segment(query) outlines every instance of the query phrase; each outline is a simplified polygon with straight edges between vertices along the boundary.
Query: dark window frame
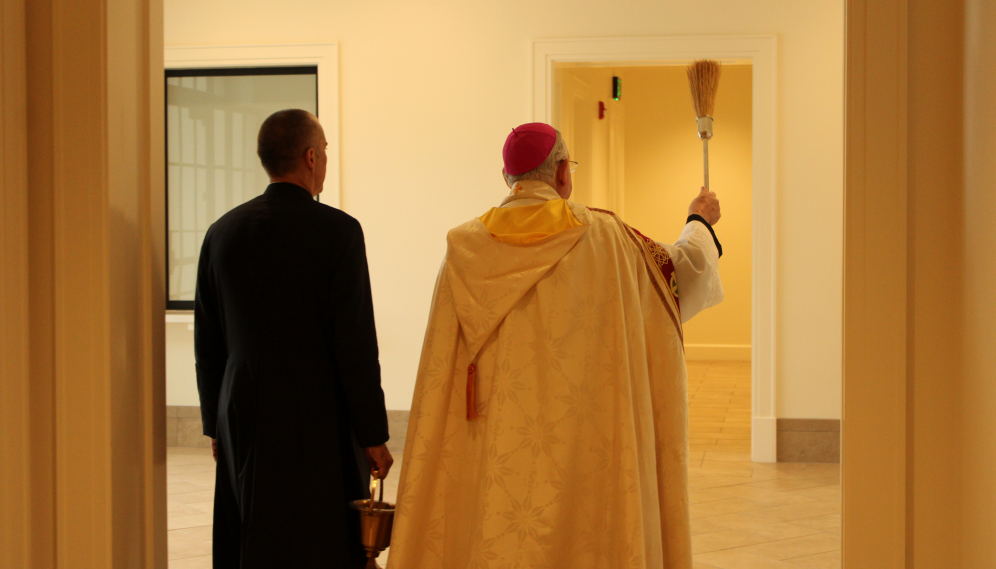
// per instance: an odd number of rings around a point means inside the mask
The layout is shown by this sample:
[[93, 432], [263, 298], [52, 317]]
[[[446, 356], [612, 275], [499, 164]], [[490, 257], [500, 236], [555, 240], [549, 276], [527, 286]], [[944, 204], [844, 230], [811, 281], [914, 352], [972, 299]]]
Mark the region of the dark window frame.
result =
[[[271, 75], [315, 75], [316, 79], [315, 106], [316, 116], [320, 113], [318, 91], [318, 65], [305, 65], [303, 66], [271, 66], [177, 68], [166, 69], [164, 76], [164, 102], [168, 100], [168, 82], [169, 78], [196, 77], [266, 76]], [[164, 104], [164, 115], [163, 119], [166, 126], [164, 134], [165, 190], [165, 277], [166, 311], [177, 310], [190, 311], [195, 309], [195, 301], [189, 300], [170, 300], [170, 293], [169, 278], [170, 272], [169, 237], [169, 164], [168, 113], [168, 105]]]

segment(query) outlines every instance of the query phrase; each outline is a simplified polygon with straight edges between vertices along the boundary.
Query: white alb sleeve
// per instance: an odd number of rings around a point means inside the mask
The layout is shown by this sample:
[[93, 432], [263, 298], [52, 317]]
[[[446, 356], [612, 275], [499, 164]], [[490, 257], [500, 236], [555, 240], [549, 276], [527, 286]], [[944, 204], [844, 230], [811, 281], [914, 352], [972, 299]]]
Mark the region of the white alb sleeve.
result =
[[682, 324], [704, 309], [717, 305], [723, 300], [724, 294], [718, 268], [719, 252], [711, 233], [705, 225], [698, 221], [690, 221], [685, 226], [678, 240], [674, 245], [659, 243], [671, 256], [675, 269]]

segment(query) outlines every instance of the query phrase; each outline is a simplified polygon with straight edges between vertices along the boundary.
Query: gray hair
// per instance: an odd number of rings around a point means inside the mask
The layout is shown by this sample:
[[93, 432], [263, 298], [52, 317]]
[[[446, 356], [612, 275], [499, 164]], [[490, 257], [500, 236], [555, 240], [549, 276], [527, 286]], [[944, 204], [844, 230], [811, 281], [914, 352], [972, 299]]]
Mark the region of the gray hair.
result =
[[504, 177], [509, 187], [521, 180], [537, 180], [547, 182], [552, 186], [555, 179], [558, 166], [561, 161], [569, 159], [569, 154], [567, 146], [559, 130], [555, 130], [556, 134], [556, 140], [554, 145], [546, 159], [537, 168], [521, 174], [516, 175], [512, 175], [505, 173]]

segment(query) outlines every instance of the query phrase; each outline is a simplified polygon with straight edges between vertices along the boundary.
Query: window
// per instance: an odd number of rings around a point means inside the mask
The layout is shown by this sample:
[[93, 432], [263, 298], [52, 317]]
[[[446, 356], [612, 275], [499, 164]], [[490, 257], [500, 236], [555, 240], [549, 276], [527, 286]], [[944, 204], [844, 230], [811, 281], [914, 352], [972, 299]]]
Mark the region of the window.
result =
[[229, 210], [261, 194], [269, 182], [256, 154], [256, 137], [262, 121], [276, 110], [299, 108], [318, 114], [318, 78], [316, 66], [166, 70], [167, 264], [168, 286], [167, 309], [193, 309], [198, 258], [204, 235], [211, 224]]

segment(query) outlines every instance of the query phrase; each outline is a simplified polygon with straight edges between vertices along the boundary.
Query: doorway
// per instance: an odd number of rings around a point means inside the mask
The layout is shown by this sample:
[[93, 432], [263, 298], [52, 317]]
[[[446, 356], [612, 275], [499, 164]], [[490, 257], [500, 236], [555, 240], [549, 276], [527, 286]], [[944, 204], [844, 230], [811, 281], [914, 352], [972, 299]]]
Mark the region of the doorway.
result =
[[[633, 227], [661, 242], [674, 242], [681, 230], [688, 205], [702, 186], [702, 147], [697, 135], [684, 65], [639, 65], [567, 62], [555, 65], [555, 93], [554, 122], [562, 132], [579, 170], [575, 172], [573, 200], [586, 206], [612, 210]], [[750, 368], [751, 353], [752, 135], [752, 67], [749, 63], [725, 65], [715, 111], [716, 136], [710, 141], [711, 185], [721, 199], [723, 217], [716, 229], [725, 251], [721, 263], [725, 294], [724, 302], [696, 316], [684, 325], [686, 357], [689, 363], [690, 435], [693, 452], [724, 451], [737, 452], [740, 459], [750, 460], [751, 429]]]
[[[694, 557], [697, 567], [734, 568], [753, 566], [840, 567], [841, 544], [839, 467], [835, 464], [777, 463], [752, 457], [752, 311], [754, 234], [754, 67], [750, 61], [725, 62], [714, 114], [716, 134], [709, 144], [711, 189], [719, 195], [724, 215], [716, 230], [724, 251], [721, 267], [725, 293], [724, 303], [700, 313], [684, 325], [689, 397], [689, 479]], [[697, 134], [684, 62], [569, 61], [553, 63], [552, 116], [579, 168], [575, 171], [573, 200], [587, 206], [612, 210], [630, 225], [660, 242], [675, 242], [681, 229], [688, 206], [702, 184], [702, 146]]]

